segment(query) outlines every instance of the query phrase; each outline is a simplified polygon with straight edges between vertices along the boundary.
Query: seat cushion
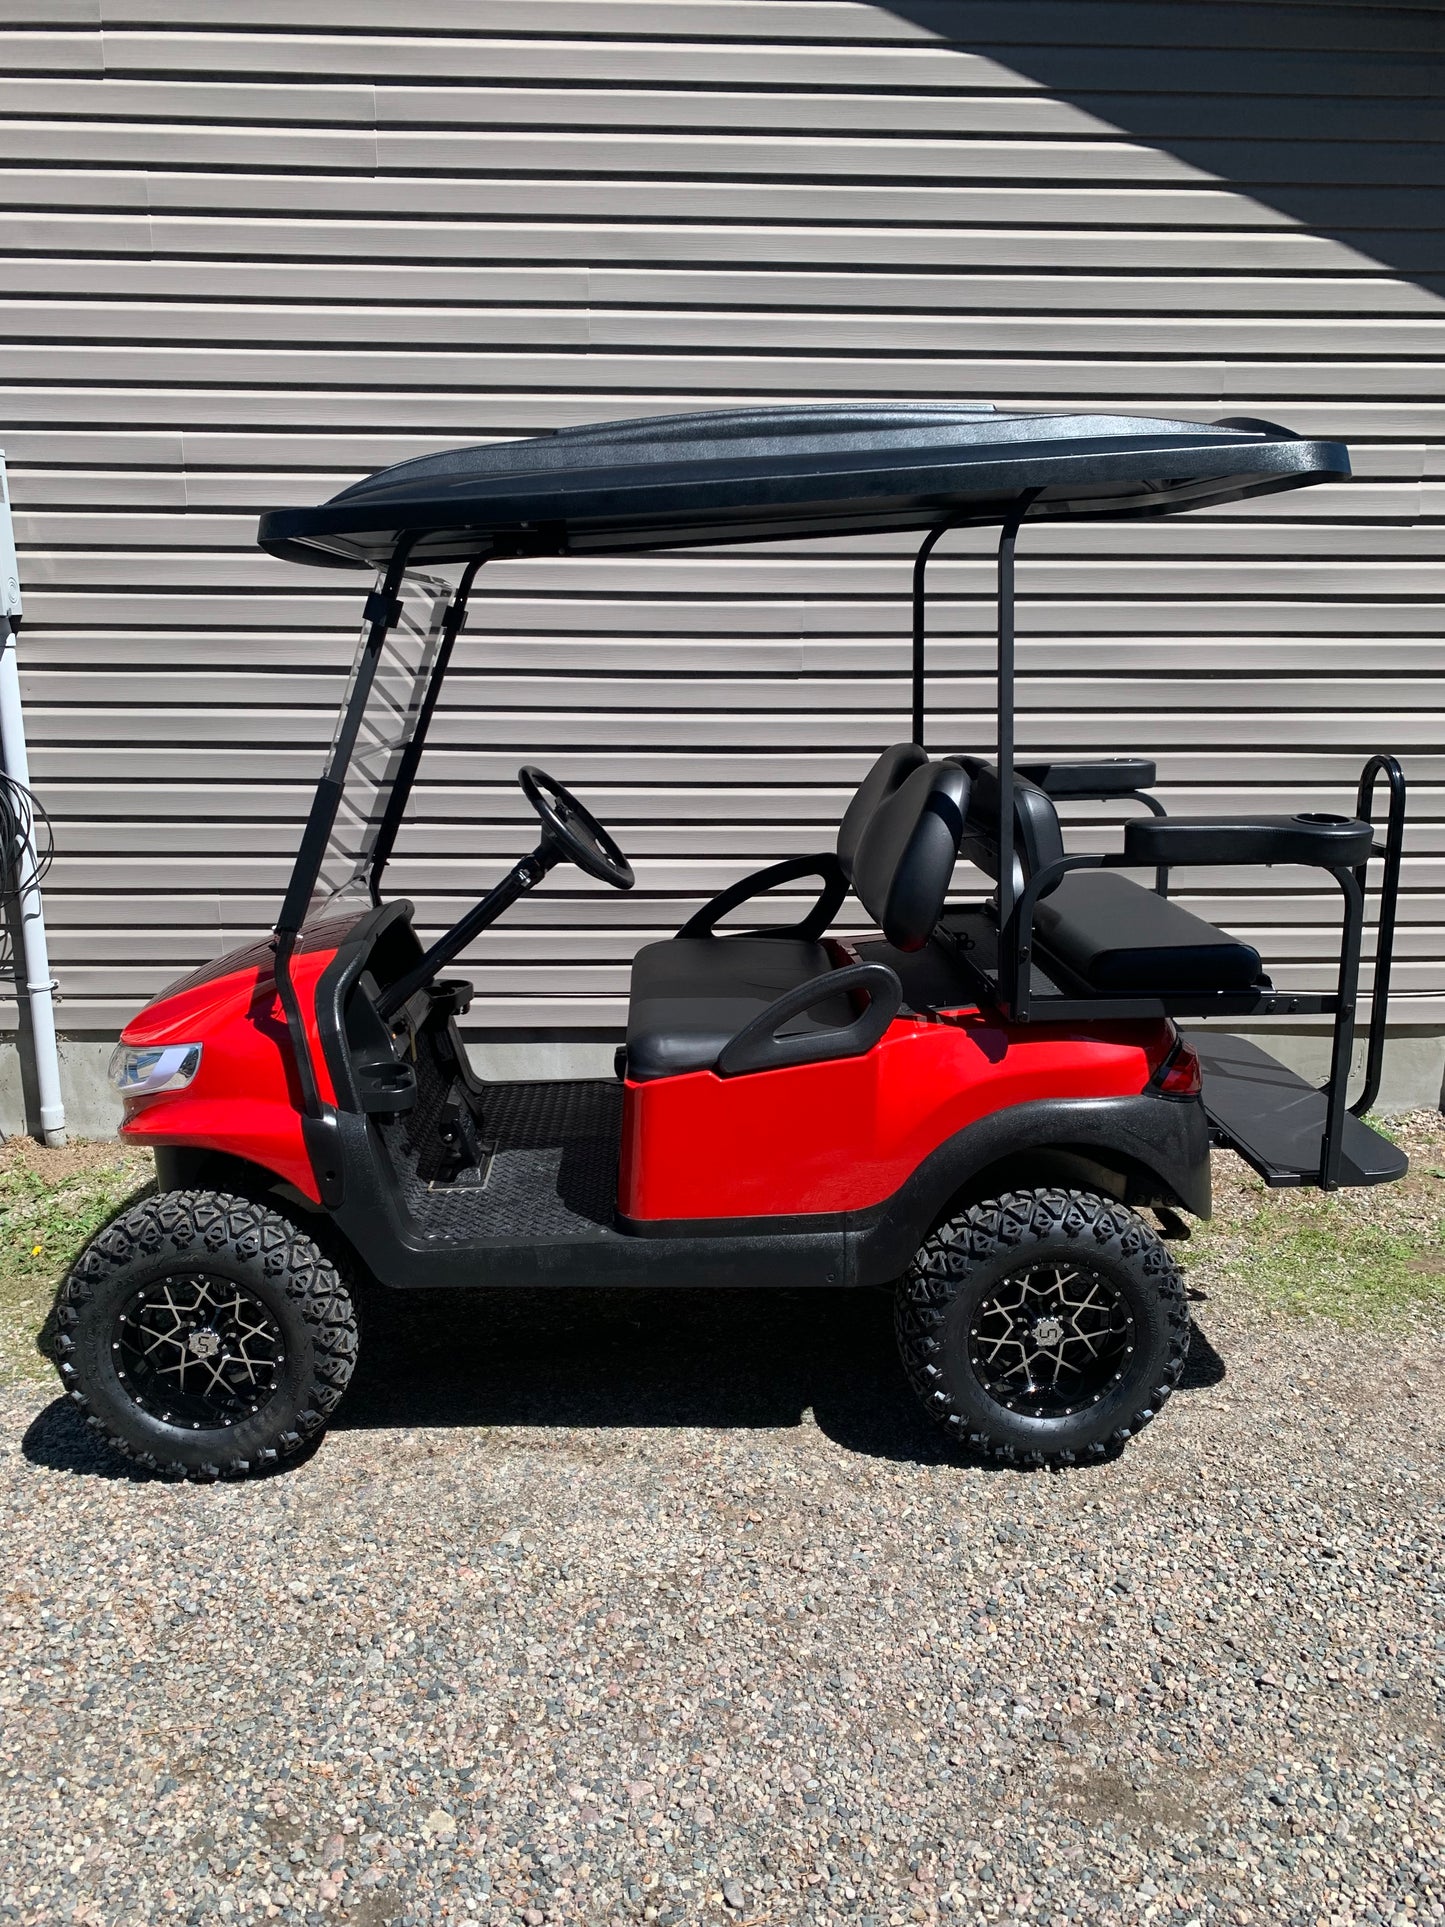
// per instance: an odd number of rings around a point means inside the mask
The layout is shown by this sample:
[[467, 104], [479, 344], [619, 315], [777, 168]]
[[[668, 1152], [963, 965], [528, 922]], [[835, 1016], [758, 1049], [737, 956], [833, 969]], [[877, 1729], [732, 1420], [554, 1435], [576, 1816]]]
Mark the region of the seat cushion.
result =
[[[646, 945], [633, 961], [626, 1045], [628, 1075], [636, 1081], [710, 1068], [732, 1036], [786, 991], [828, 973], [836, 966], [824, 945], [799, 940], [742, 936], [677, 938]], [[855, 1015], [848, 996], [827, 997], [781, 1028], [781, 1036], [846, 1026]]]
[[1247, 991], [1261, 979], [1259, 952], [1184, 909], [1116, 871], [1084, 871], [1067, 874], [1051, 895], [1035, 906], [1034, 927], [1038, 949], [1061, 962], [1098, 994], [1201, 994]]

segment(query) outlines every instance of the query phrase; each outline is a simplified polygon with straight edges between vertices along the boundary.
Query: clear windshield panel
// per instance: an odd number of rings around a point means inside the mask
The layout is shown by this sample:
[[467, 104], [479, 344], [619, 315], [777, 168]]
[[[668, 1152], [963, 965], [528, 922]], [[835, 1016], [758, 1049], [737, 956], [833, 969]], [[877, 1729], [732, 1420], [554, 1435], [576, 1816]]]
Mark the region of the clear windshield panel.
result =
[[[413, 737], [441, 642], [443, 617], [453, 592], [451, 584], [437, 577], [411, 574], [404, 578], [399, 595], [401, 615], [381, 644], [353, 751], [346, 769], [339, 806], [320, 869], [313, 902], [328, 903], [341, 899], [370, 899], [370, 872], [377, 839], [406, 748]], [[337, 767], [338, 740], [360, 679], [366, 673], [370, 622], [364, 621], [328, 759], [328, 770]]]

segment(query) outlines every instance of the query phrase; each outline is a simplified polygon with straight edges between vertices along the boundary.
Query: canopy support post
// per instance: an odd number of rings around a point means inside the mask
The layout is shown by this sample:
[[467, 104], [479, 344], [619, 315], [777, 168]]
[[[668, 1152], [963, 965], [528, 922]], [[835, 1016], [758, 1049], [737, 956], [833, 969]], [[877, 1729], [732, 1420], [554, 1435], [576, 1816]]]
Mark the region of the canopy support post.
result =
[[912, 580], [912, 742], [920, 748], [925, 748], [926, 567], [933, 550], [942, 536], [953, 524], [945, 521], [926, 534], [915, 558]]
[[1015, 548], [1019, 529], [1040, 489], [1031, 489], [1020, 495], [1010, 516], [1002, 525], [997, 554], [997, 756], [999, 873], [998, 877], [999, 987], [1006, 1015], [1012, 1016], [1021, 969], [1028, 969], [1028, 957], [1019, 955], [1014, 920], [1015, 825], [1014, 820], [1015, 691]]

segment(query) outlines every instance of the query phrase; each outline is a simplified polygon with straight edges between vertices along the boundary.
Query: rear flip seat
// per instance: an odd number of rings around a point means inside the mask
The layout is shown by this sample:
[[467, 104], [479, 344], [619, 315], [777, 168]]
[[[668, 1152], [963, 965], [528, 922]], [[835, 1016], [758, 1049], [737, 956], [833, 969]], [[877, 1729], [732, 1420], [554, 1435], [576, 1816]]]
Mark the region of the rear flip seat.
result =
[[1034, 910], [1035, 943], [1100, 994], [1178, 994], [1246, 992], [1261, 980], [1261, 962], [1258, 952], [1189, 911], [1115, 870], [1071, 872]]
[[[1248, 991], [1263, 980], [1258, 951], [1116, 870], [1068, 872], [1036, 905], [1034, 915], [1035, 946], [1046, 969], [1052, 959], [1091, 991], [1101, 995], [1215, 994]], [[1053, 801], [1039, 786], [1015, 775], [1015, 886], [1063, 856], [1063, 842]], [[958, 759], [974, 778], [962, 853], [996, 879], [1000, 870], [997, 834], [997, 778], [993, 766], [968, 757]]]

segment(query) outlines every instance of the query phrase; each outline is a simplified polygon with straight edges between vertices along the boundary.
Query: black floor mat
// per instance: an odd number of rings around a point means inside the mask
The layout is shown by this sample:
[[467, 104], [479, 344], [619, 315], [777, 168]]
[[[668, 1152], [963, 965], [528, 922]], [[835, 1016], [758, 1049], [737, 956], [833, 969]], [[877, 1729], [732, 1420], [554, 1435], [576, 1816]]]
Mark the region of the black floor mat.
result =
[[497, 1084], [486, 1087], [477, 1133], [491, 1149], [482, 1182], [430, 1183], [432, 1107], [423, 1101], [410, 1118], [399, 1118], [379, 1127], [396, 1171], [406, 1209], [426, 1238], [449, 1242], [584, 1237], [614, 1223], [623, 1092], [620, 1084], [608, 1080]]

